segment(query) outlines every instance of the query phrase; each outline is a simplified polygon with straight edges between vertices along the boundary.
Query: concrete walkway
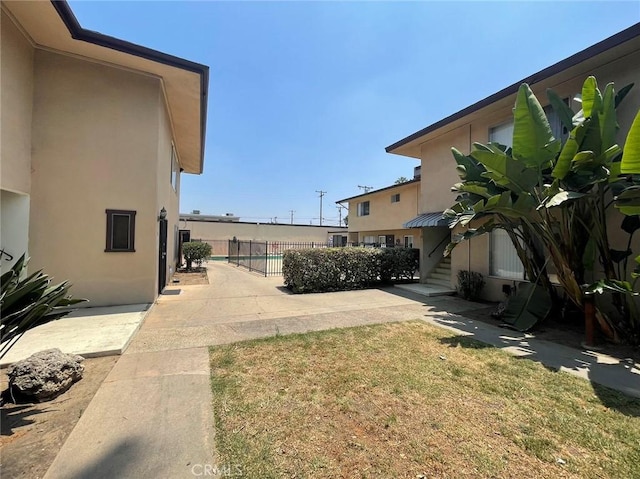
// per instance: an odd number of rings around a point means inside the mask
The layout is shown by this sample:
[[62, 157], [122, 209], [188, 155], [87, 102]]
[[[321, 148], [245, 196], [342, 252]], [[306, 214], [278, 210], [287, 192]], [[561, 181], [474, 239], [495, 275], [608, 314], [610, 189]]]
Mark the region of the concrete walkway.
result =
[[56, 321], [48, 323], [28, 331], [23, 335], [0, 361], [0, 366], [3, 367], [26, 358], [36, 352], [57, 347], [66, 353], [78, 354], [87, 358], [122, 354], [141, 325], [151, 305], [147, 304], [137, 304], [124, 306], [81, 308]]
[[420, 319], [481, 340], [519, 355], [543, 362], [553, 368], [565, 370], [640, 397], [640, 369], [634, 364], [537, 340], [528, 336], [464, 318], [464, 313], [485, 306], [446, 296], [426, 298], [396, 288], [306, 295], [292, 295], [282, 288], [282, 277], [263, 278], [224, 263], [209, 263], [208, 268], [211, 285], [170, 287], [152, 309], [127, 350], [110, 373], [67, 440], [45, 477], [50, 478], [191, 477], [216, 464], [213, 454], [213, 422], [209, 381], [208, 346], [273, 335], [388, 322]]

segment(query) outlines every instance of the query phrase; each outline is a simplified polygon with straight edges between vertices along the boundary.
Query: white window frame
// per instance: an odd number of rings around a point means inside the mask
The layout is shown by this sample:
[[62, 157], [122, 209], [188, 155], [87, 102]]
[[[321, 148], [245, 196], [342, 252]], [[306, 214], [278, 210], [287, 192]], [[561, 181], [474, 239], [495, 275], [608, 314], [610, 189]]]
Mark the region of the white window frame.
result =
[[[370, 202], [369, 200], [358, 203], [357, 212], [357, 216], [366, 216], [370, 215]], [[366, 203], [366, 212], [364, 206]]]
[[373, 235], [364, 235], [363, 238], [362, 243], [366, 246], [372, 246], [376, 243], [375, 239], [377, 238]]
[[400, 193], [396, 193], [396, 194], [391, 195], [391, 203], [396, 203], [400, 202]]
[[414, 241], [413, 236], [414, 235], [405, 235], [404, 238], [404, 247], [407, 248], [413, 248]]
[[[515, 248], [506, 231], [500, 228], [495, 228], [489, 234], [489, 276], [496, 278], [522, 281], [526, 280], [524, 267], [520, 261]], [[498, 256], [494, 251], [494, 244], [497, 240], [494, 236], [501, 235], [499, 247], [501, 252]], [[503, 260], [502, 264], [494, 265], [494, 258], [499, 258]], [[519, 265], [514, 265], [516, 260]]]

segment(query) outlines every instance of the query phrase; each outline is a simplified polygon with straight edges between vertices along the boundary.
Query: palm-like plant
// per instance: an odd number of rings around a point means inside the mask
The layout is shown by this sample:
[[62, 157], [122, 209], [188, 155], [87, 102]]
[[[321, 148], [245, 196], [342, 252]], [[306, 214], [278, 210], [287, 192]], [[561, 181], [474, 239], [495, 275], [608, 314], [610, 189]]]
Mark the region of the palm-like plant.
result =
[[[614, 195], [640, 206], [640, 191], [636, 190], [639, 199], [630, 200], [628, 189], [636, 187], [620, 181], [622, 149], [614, 142], [617, 129], [616, 109], [631, 87], [627, 86], [616, 94], [613, 84], [608, 84], [602, 94], [594, 77], [588, 77], [582, 88], [582, 110], [576, 114], [552, 91], [548, 92], [550, 102], [565, 128], [571, 133], [564, 143], [554, 137], [545, 113], [529, 86], [524, 83], [519, 89], [514, 110], [513, 146], [509, 148], [495, 143], [481, 144], [475, 143], [469, 156], [452, 149], [461, 181], [451, 189], [460, 193], [454, 206], [445, 213], [452, 219], [452, 227], [460, 225], [469, 227], [466, 232], [455, 237], [446, 250], [446, 255], [460, 242], [490, 231], [495, 228], [502, 228], [508, 233], [522, 262], [531, 285], [523, 289], [524, 298], [516, 303], [519, 309], [512, 319], [520, 329], [528, 329], [549, 312], [549, 307], [527, 317], [525, 305], [535, 294], [537, 307], [545, 294], [557, 303], [557, 295], [547, 273], [547, 267], [551, 262], [568, 299], [579, 309], [583, 308], [586, 274], [594, 271], [595, 260], [599, 258], [605, 280], [619, 282], [615, 264], [631, 254], [610, 249], [605, 210], [614, 202]], [[634, 314], [632, 303], [615, 296], [616, 306], [627, 315]], [[612, 330], [604, 314], [597, 316], [606, 330]]]
[[40, 270], [30, 275], [25, 275], [27, 261], [24, 254], [13, 266], [10, 270], [3, 274], [0, 278], [0, 358], [4, 357], [26, 331], [41, 325], [60, 318], [70, 313], [69, 306], [85, 301], [85, 299], [72, 299], [68, 292], [71, 285], [66, 281], [51, 287], [51, 279]]

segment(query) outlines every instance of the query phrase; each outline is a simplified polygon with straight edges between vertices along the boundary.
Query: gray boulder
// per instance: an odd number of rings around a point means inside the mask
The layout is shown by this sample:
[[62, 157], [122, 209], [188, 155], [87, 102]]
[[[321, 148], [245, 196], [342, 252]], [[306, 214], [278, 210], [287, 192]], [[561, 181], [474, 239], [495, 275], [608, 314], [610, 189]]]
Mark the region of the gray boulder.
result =
[[84, 367], [81, 363], [85, 359], [77, 355], [63, 353], [57, 348], [38, 352], [29, 357], [10, 366], [8, 370], [9, 388], [14, 397], [24, 399], [36, 401], [45, 401], [53, 399], [68, 390], [74, 383], [83, 377]]

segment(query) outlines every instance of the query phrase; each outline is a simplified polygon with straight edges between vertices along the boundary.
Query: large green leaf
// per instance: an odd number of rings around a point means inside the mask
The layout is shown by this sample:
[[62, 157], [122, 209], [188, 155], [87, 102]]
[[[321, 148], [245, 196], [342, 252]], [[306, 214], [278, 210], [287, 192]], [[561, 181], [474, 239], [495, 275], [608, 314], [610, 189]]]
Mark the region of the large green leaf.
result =
[[551, 105], [552, 105], [554, 111], [558, 116], [560, 120], [563, 127], [567, 128], [568, 131], [571, 131], [574, 127], [573, 122], [573, 118], [575, 114], [571, 108], [567, 104], [564, 100], [560, 98], [554, 90], [548, 89], [547, 91], [547, 95]]
[[635, 83], [631, 83], [620, 89], [617, 94], [615, 100], [615, 108], [617, 108], [629, 92], [633, 87]]
[[461, 179], [465, 181], [469, 181], [480, 182], [484, 180], [481, 174], [485, 169], [480, 166], [471, 158], [465, 155], [455, 148], [450, 149], [458, 166], [458, 173]]
[[621, 163], [621, 174], [640, 174], [640, 109], [636, 115], [628, 134], [624, 145]]
[[594, 112], [600, 111], [602, 104], [602, 96], [598, 88], [596, 78], [590, 75], [584, 82], [582, 90], [582, 108], [585, 119], [586, 118], [592, 117]]
[[545, 203], [546, 208], [550, 208], [557, 207], [562, 205], [569, 201], [574, 201], [582, 198], [587, 195], [579, 192], [569, 191], [562, 191], [557, 194], [553, 196], [550, 200]]
[[554, 138], [544, 110], [527, 84], [522, 84], [518, 92], [514, 112], [514, 127], [512, 153], [514, 159], [522, 161], [526, 166], [540, 170], [548, 168], [560, 149], [560, 142]]
[[619, 209], [620, 212], [626, 215], [640, 215], [640, 186], [633, 185], [626, 188], [619, 195], [615, 197], [615, 207]]
[[576, 131], [575, 129], [571, 131], [570, 136], [563, 147], [551, 175], [555, 178], [562, 179], [568, 174], [571, 168], [571, 163], [579, 148], [578, 142], [576, 139]]
[[552, 303], [548, 293], [545, 289], [533, 283], [521, 283], [518, 287], [517, 293], [509, 298], [504, 314], [503, 320], [514, 328], [520, 331], [528, 331], [539, 322], [545, 319], [549, 314], [552, 307]]
[[497, 152], [489, 150], [485, 148], [476, 148], [470, 155], [484, 166], [486, 170], [481, 176], [492, 180], [498, 185], [517, 193], [529, 192], [538, 182], [538, 173], [535, 169], [527, 168], [523, 162], [517, 161], [507, 155], [503, 152]]
[[488, 183], [472, 182], [468, 181], [463, 183], [457, 183], [452, 187], [452, 191], [461, 192], [465, 192], [475, 194], [487, 198], [498, 194], [497, 188], [493, 187], [494, 186], [487, 182]]
[[605, 150], [609, 148], [615, 144], [615, 140], [617, 128], [616, 112], [615, 107], [615, 92], [613, 83], [609, 83], [605, 88], [603, 97], [602, 114], [600, 120], [601, 138], [602, 148]]

